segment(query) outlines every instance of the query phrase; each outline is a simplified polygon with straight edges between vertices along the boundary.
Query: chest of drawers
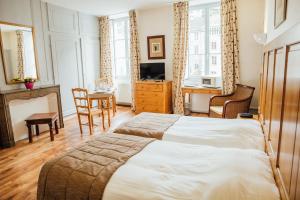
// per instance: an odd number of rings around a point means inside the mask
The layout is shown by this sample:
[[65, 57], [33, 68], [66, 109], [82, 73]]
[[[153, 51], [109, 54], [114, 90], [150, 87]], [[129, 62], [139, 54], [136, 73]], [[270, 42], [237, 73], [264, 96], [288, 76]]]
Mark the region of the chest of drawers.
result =
[[136, 109], [136, 113], [145, 112], [167, 113], [172, 113], [172, 82], [170, 81], [157, 82], [151, 81], [138, 81], [135, 85], [135, 97]]

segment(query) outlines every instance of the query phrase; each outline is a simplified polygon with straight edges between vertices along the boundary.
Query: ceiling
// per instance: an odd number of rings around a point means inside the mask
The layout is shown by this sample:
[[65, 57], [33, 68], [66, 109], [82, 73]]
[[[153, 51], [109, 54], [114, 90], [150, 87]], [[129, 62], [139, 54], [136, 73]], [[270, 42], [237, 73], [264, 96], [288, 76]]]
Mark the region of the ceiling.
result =
[[126, 12], [132, 9], [144, 9], [157, 7], [165, 5], [172, 2], [172, 0], [43, 0], [46, 2], [50, 3], [67, 8], [98, 16], [118, 14], [124, 12]]
[[[132, 9], [146, 9], [164, 6], [169, 4], [169, 6], [173, 2], [178, 2], [178, 0], [43, 0], [46, 2], [54, 4], [63, 7], [71, 9], [98, 16], [111, 15], [119, 14], [123, 12], [126, 12]], [[215, 2], [220, 0], [190, 0], [190, 5], [194, 4], [205, 3]]]

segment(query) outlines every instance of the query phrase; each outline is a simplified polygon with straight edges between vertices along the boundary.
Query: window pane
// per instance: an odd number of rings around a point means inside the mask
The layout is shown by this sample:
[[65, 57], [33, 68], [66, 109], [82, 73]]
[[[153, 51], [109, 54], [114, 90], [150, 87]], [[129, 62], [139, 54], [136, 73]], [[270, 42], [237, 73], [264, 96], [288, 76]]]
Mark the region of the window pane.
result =
[[220, 15], [220, 7], [213, 7], [209, 9], [209, 52], [212, 53], [220, 53], [221, 51], [221, 28], [220, 24], [221, 20]]
[[205, 63], [206, 45], [206, 31], [205, 33], [206, 27], [206, 10], [203, 8], [195, 8], [197, 9], [192, 9], [190, 10], [189, 21], [190, 19], [189, 25], [190, 23], [189, 32], [189, 50], [188, 54], [189, 56], [187, 70], [188, 75], [187, 77], [189, 78], [193, 76], [200, 76], [204, 75], [205, 71]]
[[127, 18], [124, 18], [120, 19], [112, 20], [112, 32], [111, 36], [112, 48], [112, 62], [113, 66], [114, 76], [116, 79], [116, 81], [125, 81], [130, 80], [129, 67], [129, 19]]
[[209, 75], [214, 75], [221, 76], [221, 24], [220, 26], [221, 21], [220, 14], [220, 7], [218, 6], [216, 7], [211, 7], [209, 10]]
[[190, 55], [189, 63], [189, 67], [190, 71], [189, 72], [190, 76], [200, 76], [204, 74], [205, 68], [205, 55], [203, 54], [201, 55]]
[[205, 32], [201, 31], [196, 31], [194, 32], [190, 32], [189, 37], [189, 54], [193, 55], [196, 54], [205, 54]]
[[120, 59], [116, 59], [115, 66], [116, 64], [116, 77], [123, 77], [127, 76], [127, 62], [125, 58], [118, 58]]
[[205, 31], [205, 10], [203, 9], [191, 9], [189, 16], [190, 22], [190, 32], [199, 31]]
[[121, 39], [125, 39], [125, 21], [121, 20], [123, 21], [115, 21], [114, 24], [114, 39], [117, 40]]
[[221, 54], [210, 54], [209, 59], [210, 66], [209, 69], [209, 73], [210, 75], [214, 75], [221, 76]]
[[115, 41], [115, 57], [118, 58], [125, 58], [126, 56], [126, 41], [124, 40], [119, 40]]

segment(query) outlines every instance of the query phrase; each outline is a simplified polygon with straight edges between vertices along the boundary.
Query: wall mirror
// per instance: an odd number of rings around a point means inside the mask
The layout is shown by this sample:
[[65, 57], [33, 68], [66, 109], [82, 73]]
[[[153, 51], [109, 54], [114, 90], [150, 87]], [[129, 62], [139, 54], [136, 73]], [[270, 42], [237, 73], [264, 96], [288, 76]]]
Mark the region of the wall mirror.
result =
[[7, 84], [12, 84], [23, 83], [24, 79], [28, 79], [28, 78], [36, 80], [38, 79], [38, 71], [34, 39], [34, 31], [33, 27], [3, 22], [0, 22], [0, 43], [1, 57], [5, 78]]

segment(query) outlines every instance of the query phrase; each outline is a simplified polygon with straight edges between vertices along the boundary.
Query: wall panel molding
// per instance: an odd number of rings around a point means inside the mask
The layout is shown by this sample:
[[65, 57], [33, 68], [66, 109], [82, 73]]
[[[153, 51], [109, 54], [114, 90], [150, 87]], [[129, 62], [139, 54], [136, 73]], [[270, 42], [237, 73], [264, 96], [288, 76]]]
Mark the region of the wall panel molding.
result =
[[78, 20], [79, 20], [78, 13], [75, 11], [63, 8], [49, 4], [47, 4], [48, 12], [48, 19], [49, 31], [59, 33], [79, 34], [78, 33], [79, 29], [79, 25]]
[[61, 86], [61, 91], [63, 98], [62, 97], [63, 114], [66, 116], [75, 113], [76, 111], [75, 107], [73, 103], [73, 97], [71, 92], [71, 88], [78, 87], [83, 87], [83, 77], [80, 44], [80, 39], [60, 36], [52, 36], [51, 39], [51, 44], [53, 64], [55, 77], [55, 83], [59, 82]]

